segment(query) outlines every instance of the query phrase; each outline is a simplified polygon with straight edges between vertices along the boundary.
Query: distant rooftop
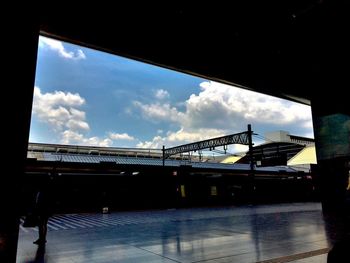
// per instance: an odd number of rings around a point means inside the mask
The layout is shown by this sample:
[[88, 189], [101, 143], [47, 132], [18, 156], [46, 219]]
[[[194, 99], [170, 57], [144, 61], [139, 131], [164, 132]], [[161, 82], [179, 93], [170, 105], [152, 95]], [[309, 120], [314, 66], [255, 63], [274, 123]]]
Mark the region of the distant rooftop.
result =
[[[76, 153], [47, 151], [41, 152], [32, 151], [28, 153], [28, 158], [43, 162], [52, 162], [82, 164], [102, 164], [106, 163], [111, 164], [125, 166], [125, 165], [135, 167], [133, 168], [148, 166], [159, 167], [163, 165], [161, 158], [151, 158], [131, 156], [123, 156], [117, 155], [111, 156], [90, 154], [87, 152]], [[173, 167], [175, 168], [183, 166], [187, 166], [192, 168], [209, 170], [207, 169], [214, 169], [220, 171], [238, 171], [245, 172], [250, 171], [250, 164], [233, 164], [202, 162], [186, 160], [172, 159], [166, 159], [164, 165], [167, 167]], [[255, 172], [267, 172], [278, 173], [280, 172], [297, 173], [297, 170], [286, 166], [276, 166], [274, 167], [255, 167]]]
[[277, 131], [274, 131], [265, 133], [264, 136], [265, 137], [267, 141], [265, 142], [290, 142], [303, 145], [314, 145], [314, 139], [300, 136], [293, 135], [289, 134], [289, 132], [281, 130]]
[[[276, 160], [276, 165], [279, 163], [285, 163], [285, 165], [316, 164], [316, 157], [314, 139], [300, 136], [292, 135], [285, 131], [280, 130], [265, 133], [265, 142], [261, 144], [257, 145], [253, 147], [253, 154], [255, 162], [259, 165], [264, 162]], [[224, 163], [250, 163], [249, 155], [248, 157], [246, 153], [242, 155], [234, 154], [236, 155], [225, 156], [227, 157], [220, 162]], [[277, 159], [281, 159], [278, 162]], [[270, 165], [273, 165], [271, 161]]]
[[[29, 143], [28, 148], [27, 157], [33, 159], [42, 160], [44, 155], [47, 156], [47, 153], [54, 154], [64, 154], [99, 156], [126, 157], [145, 158], [162, 159], [163, 156], [162, 149], [148, 148], [133, 148], [111, 147], [88, 146], [74, 145], [51, 144], [39, 143]], [[167, 159], [176, 160], [210, 162], [216, 163], [220, 161], [219, 160], [210, 156], [203, 156], [191, 155], [191, 156], [187, 153], [181, 154], [173, 155]]]
[[92, 155], [119, 156], [134, 156], [151, 157], [160, 158], [162, 155], [162, 149], [142, 148], [132, 148], [110, 147], [89, 146], [71, 145], [54, 144], [34, 143], [28, 143], [28, 153], [30, 156], [31, 152], [42, 152], [59, 153], [86, 154]]

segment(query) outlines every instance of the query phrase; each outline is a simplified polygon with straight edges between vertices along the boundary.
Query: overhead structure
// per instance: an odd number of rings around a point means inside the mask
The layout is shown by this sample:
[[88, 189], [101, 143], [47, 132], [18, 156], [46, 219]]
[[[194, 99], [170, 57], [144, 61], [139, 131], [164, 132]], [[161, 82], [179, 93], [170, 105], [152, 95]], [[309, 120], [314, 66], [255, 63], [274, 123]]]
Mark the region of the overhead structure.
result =
[[186, 152], [202, 150], [203, 149], [212, 149], [219, 146], [226, 146], [230, 144], [237, 144], [248, 145], [252, 144], [251, 136], [252, 136], [251, 126], [248, 124], [248, 131], [243, 132], [229, 135], [210, 139], [182, 145], [166, 149], [163, 146], [163, 160], [173, 155]]

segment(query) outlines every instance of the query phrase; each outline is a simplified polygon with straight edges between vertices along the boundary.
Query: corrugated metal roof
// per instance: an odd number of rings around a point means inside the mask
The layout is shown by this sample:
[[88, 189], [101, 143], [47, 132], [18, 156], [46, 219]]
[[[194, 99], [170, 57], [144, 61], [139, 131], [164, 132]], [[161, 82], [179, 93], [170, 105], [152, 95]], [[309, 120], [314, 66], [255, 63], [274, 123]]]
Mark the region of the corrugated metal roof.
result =
[[[162, 159], [150, 158], [123, 157], [115, 156], [107, 156], [91, 155], [75, 154], [63, 153], [65, 154], [55, 153], [51, 153], [43, 152], [42, 155], [44, 161], [56, 161], [78, 163], [97, 163], [106, 162], [115, 163], [121, 165], [131, 165], [154, 166], [162, 166], [163, 164]], [[165, 166], [172, 167], [179, 167], [185, 165], [190, 166], [194, 168], [226, 170], [235, 170], [250, 171], [250, 164], [231, 164], [219, 163], [197, 162], [191, 162], [183, 160], [176, 160], [166, 159], [165, 162]], [[278, 171], [296, 172], [296, 170], [286, 166], [277, 166], [273, 167], [256, 167], [255, 169], [258, 171], [265, 171], [280, 172]]]
[[280, 172], [287, 172], [291, 173], [296, 172], [298, 171], [294, 169], [287, 166], [269, 166], [265, 167], [256, 167], [256, 170], [259, 171], [265, 171], [269, 172], [267, 171]]

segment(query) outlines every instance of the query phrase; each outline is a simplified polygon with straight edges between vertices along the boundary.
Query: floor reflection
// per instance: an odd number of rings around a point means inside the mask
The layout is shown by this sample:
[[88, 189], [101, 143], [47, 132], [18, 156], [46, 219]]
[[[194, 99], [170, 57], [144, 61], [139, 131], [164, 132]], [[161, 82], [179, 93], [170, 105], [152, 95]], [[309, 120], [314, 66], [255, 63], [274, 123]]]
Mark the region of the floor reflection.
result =
[[[32, 244], [33, 237], [37, 234], [29, 229], [25, 229], [20, 232], [20, 239], [18, 253], [18, 263], [41, 262], [63, 262], [67, 263], [90, 262], [161, 262], [165, 263], [178, 262], [194, 262], [203, 261], [207, 263], [242, 262], [255, 262], [295, 255], [304, 255], [308, 256], [307, 252], [314, 251], [320, 251], [328, 247], [328, 242], [320, 204], [316, 203], [307, 203], [303, 204], [285, 204], [264, 206], [238, 207], [200, 208], [156, 211], [113, 213], [107, 215], [93, 214], [59, 216], [55, 218], [54, 228], [49, 228], [47, 248], [41, 247], [36, 250], [36, 246]], [[64, 224], [66, 218], [72, 220], [79, 217], [72, 228]], [[61, 222], [66, 229], [60, 229]]]
[[327, 258], [327, 263], [346, 263], [350, 261], [348, 252], [350, 248], [350, 205], [349, 203], [344, 206], [344, 209], [338, 210], [327, 210], [323, 211], [323, 216], [325, 223], [325, 229], [331, 248]]

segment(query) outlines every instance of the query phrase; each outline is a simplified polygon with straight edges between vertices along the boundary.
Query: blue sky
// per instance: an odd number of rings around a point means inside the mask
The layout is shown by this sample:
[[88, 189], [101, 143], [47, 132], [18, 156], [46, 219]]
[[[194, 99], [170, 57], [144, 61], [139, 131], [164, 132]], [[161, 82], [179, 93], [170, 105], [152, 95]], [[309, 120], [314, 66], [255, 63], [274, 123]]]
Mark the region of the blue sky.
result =
[[[113, 55], [40, 36], [39, 44], [30, 134], [30, 142], [121, 147], [161, 148], [163, 144], [169, 147], [214, 137], [245, 131], [250, 123], [254, 132], [263, 135], [267, 131], [284, 130], [295, 135], [313, 137], [311, 110], [308, 106], [234, 87]], [[232, 149], [237, 151], [245, 149], [236, 144]]]

